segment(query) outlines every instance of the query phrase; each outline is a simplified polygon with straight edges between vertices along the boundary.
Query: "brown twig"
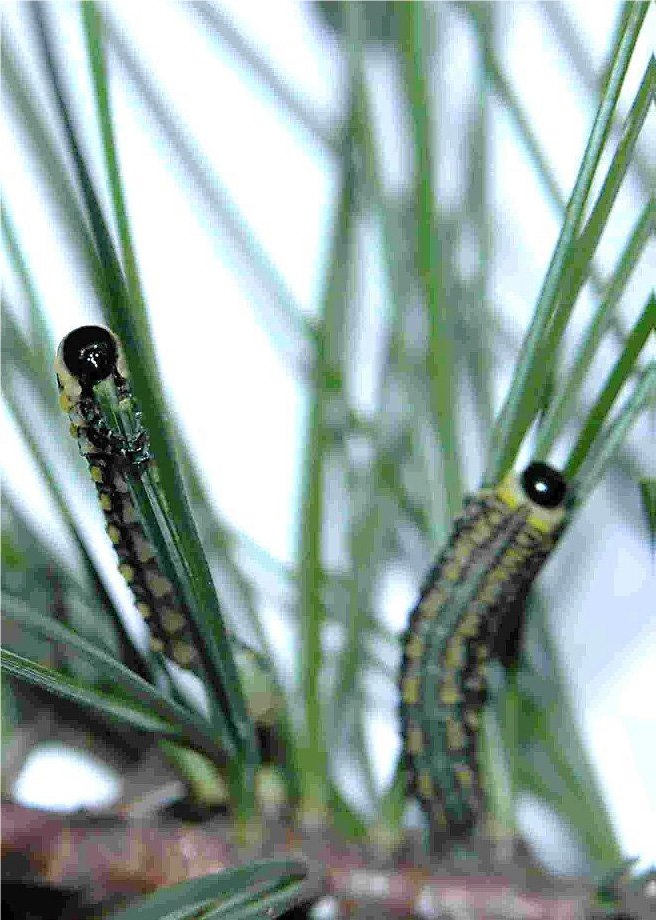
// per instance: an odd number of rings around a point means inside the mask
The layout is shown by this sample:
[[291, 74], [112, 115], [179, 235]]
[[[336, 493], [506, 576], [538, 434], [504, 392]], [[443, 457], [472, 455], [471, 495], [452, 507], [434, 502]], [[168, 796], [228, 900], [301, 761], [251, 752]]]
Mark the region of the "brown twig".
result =
[[453, 916], [481, 920], [485, 918], [533, 918], [537, 920], [582, 920], [591, 885], [580, 881], [558, 886], [543, 877], [540, 889], [530, 890], [505, 875], [436, 875], [428, 868], [418, 869], [406, 864], [381, 864], [366, 848], [346, 844], [332, 831], [302, 833], [280, 823], [266, 826], [258, 846], [247, 851], [235, 844], [228, 819], [215, 819], [203, 825], [155, 823], [127, 824], [113, 817], [100, 819], [86, 813], [70, 816], [26, 808], [6, 802], [2, 806], [2, 855], [20, 856], [29, 862], [31, 879], [61, 887], [84, 889], [89, 901], [97, 903], [120, 894], [129, 897], [256, 858], [297, 856], [307, 859], [315, 897], [322, 892], [316, 880], [323, 877], [323, 893], [337, 899], [341, 915], [427, 917]]

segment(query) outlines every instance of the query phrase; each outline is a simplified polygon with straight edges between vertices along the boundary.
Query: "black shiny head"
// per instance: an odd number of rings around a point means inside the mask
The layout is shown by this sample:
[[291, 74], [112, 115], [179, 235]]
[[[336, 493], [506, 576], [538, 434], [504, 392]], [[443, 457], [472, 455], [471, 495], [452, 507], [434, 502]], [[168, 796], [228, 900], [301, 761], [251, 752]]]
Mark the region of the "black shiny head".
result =
[[83, 387], [92, 386], [110, 376], [114, 369], [118, 356], [116, 343], [108, 330], [98, 326], [84, 326], [72, 331], [65, 339], [62, 346], [62, 358], [67, 369], [80, 383]]
[[525, 469], [520, 478], [521, 485], [526, 495], [534, 504], [546, 509], [554, 509], [564, 504], [567, 492], [567, 485], [562, 473], [542, 462], [533, 462]]

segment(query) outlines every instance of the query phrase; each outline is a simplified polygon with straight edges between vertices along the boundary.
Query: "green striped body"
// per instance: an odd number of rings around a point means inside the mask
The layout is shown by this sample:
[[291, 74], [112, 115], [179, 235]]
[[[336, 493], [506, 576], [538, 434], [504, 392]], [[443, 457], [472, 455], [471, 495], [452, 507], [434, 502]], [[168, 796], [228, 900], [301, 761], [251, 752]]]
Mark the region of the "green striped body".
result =
[[449, 541], [429, 575], [404, 637], [400, 685], [403, 743], [411, 781], [411, 790], [418, 798], [436, 835], [455, 839], [469, 833], [476, 824], [484, 804], [477, 758], [477, 734], [486, 692], [486, 667], [490, 657], [505, 657], [504, 641], [517, 631], [517, 612], [523, 606], [528, 590], [562, 530], [564, 509], [541, 509], [523, 495], [515, 477], [511, 475], [496, 490], [484, 490], [467, 500]]

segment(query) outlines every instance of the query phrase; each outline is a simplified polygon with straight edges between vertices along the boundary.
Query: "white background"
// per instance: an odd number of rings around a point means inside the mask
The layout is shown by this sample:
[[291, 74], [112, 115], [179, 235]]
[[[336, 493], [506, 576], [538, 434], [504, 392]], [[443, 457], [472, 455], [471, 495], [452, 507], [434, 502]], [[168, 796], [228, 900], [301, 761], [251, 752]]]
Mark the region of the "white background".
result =
[[[221, 514], [277, 560], [293, 563], [298, 537], [299, 478], [305, 422], [305, 392], [292, 355], [281, 353], [271, 329], [270, 297], [241, 261], [149, 119], [120, 66], [112, 65], [112, 99], [119, 152], [141, 271], [165, 384]], [[567, 543], [542, 579], [580, 723], [627, 856], [639, 856], [642, 867], [656, 861], [655, 718], [656, 678], [655, 585], [637, 489], [619, 498], [607, 482], [598, 489], [566, 536]], [[208, 38], [185, 4], [110, 4], [110, 11], [161, 90], [166, 104], [225, 187], [289, 288], [300, 309], [310, 316], [317, 313], [337, 179], [334, 161], [322, 145], [280, 111], [275, 102], [225, 48]], [[490, 121], [493, 173], [489, 180], [495, 232], [489, 296], [521, 340], [558, 232], [560, 217], [546, 198], [505, 111], [495, 100]], [[499, 53], [566, 198], [571, 189], [593, 117], [590, 98], [535, 3], [499, 4]], [[31, 268], [56, 342], [74, 326], [98, 319], [89, 310], [90, 296], [69, 264], [53, 210], [10, 111], [5, 113], [2, 142], [4, 196]], [[278, 0], [276, 4], [228, 3], [221, 8], [327, 124], [343, 110], [343, 61], [339, 49], [306, 5]], [[441, 203], [457, 202], [462, 173], [459, 143], [463, 114], [474, 90], [466, 81], [475, 48], [467, 21], [453, 14], [444, 41], [444, 72], [454, 74], [450, 92], [436, 102], [440, 123], [453, 131], [438, 146], [440, 157], [436, 177]], [[44, 807], [73, 808], [116, 795], [116, 779], [82, 765], [82, 781], [71, 759], [56, 759], [57, 783], [52, 782], [53, 764], [35, 751], [15, 791], [19, 800]], [[409, 152], [398, 110], [394, 74], [375, 50], [368, 61], [385, 155], [386, 183], [391, 190], [407, 183]], [[67, 545], [45, 493], [4, 411], [0, 428], [6, 479], [27, 501], [27, 511], [58, 547]], [[101, 163], [76, 6], [57, 3], [57, 19], [66, 48], [80, 120], [88, 127], [88, 150]], [[617, 4], [565, 4], [599, 73], [611, 43]], [[641, 191], [630, 176], [601, 245], [599, 266], [609, 272], [638, 214]], [[387, 624], [401, 632], [418, 586], [401, 573], [389, 580], [381, 605]], [[397, 727], [387, 717], [377, 720], [373, 739], [383, 784], [390, 775], [398, 752]], [[626, 326], [641, 311], [655, 267], [652, 245], [622, 303]], [[652, 9], [622, 96], [624, 112], [633, 96], [647, 61], [646, 34], [654, 34]], [[374, 236], [369, 238], [364, 274], [372, 278], [366, 295], [372, 316], [383, 307]], [[71, 496], [98, 542], [97, 553], [109, 570], [114, 562], [87, 497]], [[26, 55], [30, 53], [23, 9], [7, 4], [3, 23]], [[586, 288], [574, 317], [573, 345], [595, 302]], [[586, 390], [592, 399], [614, 351], [609, 347]], [[496, 398], [500, 402], [512, 370], [507, 360], [498, 369]], [[647, 457], [647, 424], [635, 428], [632, 444]], [[373, 370], [355, 398], [366, 412]], [[21, 303], [13, 276], [2, 272], [13, 303]], [[481, 469], [472, 461], [468, 485], [474, 488]], [[118, 577], [112, 588], [124, 604], [127, 595]], [[552, 847], [553, 864], [564, 867]], [[564, 442], [554, 460], [565, 457]]]

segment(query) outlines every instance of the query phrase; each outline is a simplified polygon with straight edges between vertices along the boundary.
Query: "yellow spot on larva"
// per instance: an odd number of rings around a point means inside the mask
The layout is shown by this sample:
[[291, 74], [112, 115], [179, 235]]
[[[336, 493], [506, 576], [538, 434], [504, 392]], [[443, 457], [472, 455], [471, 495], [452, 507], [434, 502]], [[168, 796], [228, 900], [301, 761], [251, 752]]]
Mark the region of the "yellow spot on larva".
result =
[[156, 553], [154, 547], [150, 544], [143, 543], [139, 546], [137, 550], [137, 557], [141, 563], [145, 563], [149, 561], [155, 557]]
[[122, 563], [117, 567], [120, 573], [128, 584], [131, 583], [134, 578], [135, 574], [134, 568], [130, 565], [126, 563]]
[[420, 658], [423, 652], [424, 646], [424, 641], [420, 636], [414, 635], [407, 644], [405, 648], [405, 656], [412, 659]]
[[492, 582], [485, 585], [480, 592], [479, 598], [482, 604], [489, 606], [493, 604], [497, 599], [499, 591], [498, 582], [496, 583]]
[[446, 677], [441, 689], [440, 696], [441, 702], [447, 705], [452, 705], [461, 701], [462, 696], [455, 683], [453, 675], [449, 674]]
[[514, 567], [522, 563], [526, 558], [526, 553], [516, 548], [506, 550], [505, 557], [506, 564], [511, 567]]
[[66, 392], [62, 390], [59, 395], [59, 404], [62, 410], [67, 413], [71, 409], [73, 404]]
[[444, 566], [443, 574], [447, 581], [454, 582], [458, 580], [461, 571], [461, 567], [457, 561], [452, 561]]
[[94, 481], [99, 483], [103, 481], [103, 472], [101, 468], [93, 465], [90, 469], [90, 473], [91, 477]]
[[430, 591], [428, 595], [422, 601], [420, 607], [421, 615], [427, 619], [434, 618], [447, 600], [447, 592], [441, 587]]
[[131, 525], [136, 523], [138, 519], [137, 510], [131, 502], [128, 502], [123, 505], [121, 514], [124, 524]]
[[161, 598], [172, 591], [172, 585], [169, 579], [157, 572], [146, 572], [145, 578], [148, 586], [152, 593], [157, 598]]
[[479, 660], [486, 660], [489, 656], [489, 649], [487, 645], [483, 644], [477, 644], [475, 648], [475, 652]]
[[472, 530], [471, 535], [472, 538], [476, 543], [481, 544], [487, 542], [490, 538], [492, 534], [491, 528], [486, 524], [484, 520], [477, 522]]
[[448, 719], [446, 723], [446, 735], [448, 747], [452, 750], [459, 750], [466, 746], [466, 735], [460, 723], [456, 722], [454, 719]]
[[555, 524], [553, 520], [545, 519], [536, 514], [531, 514], [528, 519], [528, 523], [539, 533], [541, 539], [543, 535], [551, 533], [554, 530]]
[[72, 437], [75, 438], [77, 437], [77, 428], [76, 426], [72, 421], [69, 426], [69, 432]]
[[146, 603], [142, 602], [138, 602], [135, 606], [144, 619], [149, 619], [152, 615], [152, 610]]
[[109, 524], [106, 529], [108, 535], [113, 545], [119, 544], [121, 540], [121, 534], [119, 529], [113, 524]]
[[163, 652], [164, 648], [164, 643], [161, 639], [157, 637], [151, 636], [150, 642], [151, 648], [154, 652]]
[[464, 647], [460, 637], [454, 636], [449, 642], [446, 648], [444, 659], [445, 666], [450, 671], [460, 668], [464, 660]]
[[180, 612], [167, 608], [162, 612], [161, 619], [164, 629], [169, 633], [175, 633], [180, 631], [185, 625], [185, 618]]
[[518, 489], [518, 484], [515, 476], [511, 473], [503, 479], [495, 491], [499, 499], [511, 510], [517, 509], [524, 500]]
[[414, 724], [409, 727], [407, 738], [407, 748], [409, 752], [414, 755], [417, 755], [421, 753], [423, 749], [423, 734], [417, 725]]
[[503, 514], [497, 511], [493, 511], [488, 514], [487, 519], [491, 527], [495, 527], [499, 525], [503, 518]]
[[454, 772], [460, 784], [463, 789], [470, 790], [473, 784], [473, 774], [471, 769], [465, 764], [456, 764], [454, 767]]
[[134, 547], [138, 558], [140, 562], [145, 563], [155, 557], [156, 553], [155, 549], [151, 543], [139, 534], [135, 534], [133, 538]]
[[466, 563], [469, 559], [474, 548], [474, 544], [469, 540], [461, 539], [454, 549], [454, 558], [461, 564]]
[[459, 631], [462, 636], [469, 636], [469, 637], [477, 635], [479, 630], [480, 616], [476, 611], [468, 611], [465, 615], [459, 627]]
[[434, 797], [434, 786], [430, 774], [423, 770], [419, 772], [417, 779], [417, 783], [419, 795], [423, 798], [430, 799]]
[[188, 643], [178, 640], [173, 645], [173, 658], [180, 666], [185, 667], [191, 663], [193, 659], [193, 651], [191, 646]]
[[419, 697], [419, 682], [417, 677], [406, 677], [403, 682], [402, 694], [403, 702], [409, 704], [417, 704]]
[[493, 584], [498, 584], [507, 580], [509, 574], [502, 562], [488, 574], [488, 583]]
[[101, 507], [104, 511], [108, 511], [112, 509], [112, 504], [110, 496], [106, 493], [102, 493], [100, 496], [100, 503]]

